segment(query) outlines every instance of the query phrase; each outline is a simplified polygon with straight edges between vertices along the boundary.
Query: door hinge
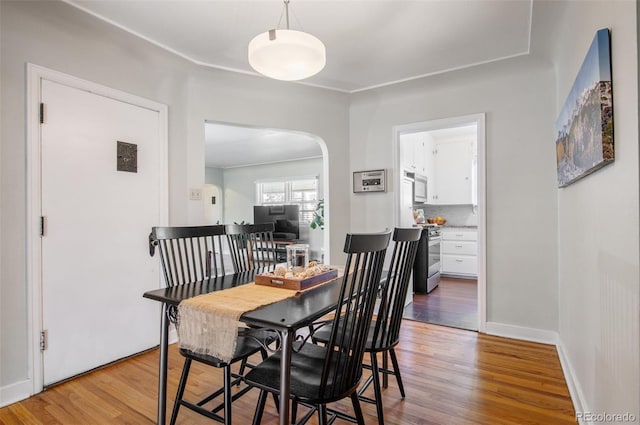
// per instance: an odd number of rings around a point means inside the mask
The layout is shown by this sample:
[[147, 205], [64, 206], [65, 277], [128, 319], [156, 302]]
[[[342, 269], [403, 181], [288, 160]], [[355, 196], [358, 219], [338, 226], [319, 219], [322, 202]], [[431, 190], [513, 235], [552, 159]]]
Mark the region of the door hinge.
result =
[[48, 330], [42, 330], [40, 334], [40, 350], [43, 351], [47, 350], [48, 346]]
[[45, 236], [46, 226], [46, 220], [44, 216], [41, 216], [40, 219], [40, 237]]
[[44, 103], [40, 103], [39, 114], [40, 123], [43, 124], [44, 122]]

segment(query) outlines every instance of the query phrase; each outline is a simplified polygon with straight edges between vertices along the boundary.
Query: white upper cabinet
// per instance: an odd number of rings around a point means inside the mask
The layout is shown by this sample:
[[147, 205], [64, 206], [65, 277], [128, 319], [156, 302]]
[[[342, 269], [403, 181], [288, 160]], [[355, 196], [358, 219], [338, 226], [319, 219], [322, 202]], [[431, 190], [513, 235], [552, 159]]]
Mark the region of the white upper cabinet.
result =
[[429, 182], [428, 203], [439, 205], [477, 204], [476, 163], [476, 142], [468, 140], [453, 140], [451, 141], [435, 141], [430, 144], [432, 148], [429, 153], [432, 157], [427, 159], [427, 175]]
[[404, 169], [414, 173], [422, 174], [426, 174], [426, 160], [427, 150], [425, 144], [425, 133], [411, 133], [409, 134], [404, 134], [400, 136], [400, 145], [401, 167]]
[[477, 199], [477, 151], [475, 138], [466, 137], [446, 138], [436, 138], [432, 132], [420, 132], [400, 135], [400, 163], [401, 169], [413, 173], [427, 176], [427, 204], [442, 205], [477, 205]]
[[468, 142], [446, 142], [436, 144], [436, 169], [437, 179], [436, 183], [437, 191], [437, 202], [440, 204], [472, 204], [472, 184], [474, 179], [472, 177], [472, 143]]

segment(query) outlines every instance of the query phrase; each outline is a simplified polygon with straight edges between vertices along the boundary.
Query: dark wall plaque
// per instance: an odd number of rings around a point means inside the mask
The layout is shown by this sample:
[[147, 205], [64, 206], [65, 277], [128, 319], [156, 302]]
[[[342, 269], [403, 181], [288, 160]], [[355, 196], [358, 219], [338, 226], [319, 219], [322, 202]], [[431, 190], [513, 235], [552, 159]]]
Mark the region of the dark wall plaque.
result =
[[137, 173], [137, 146], [138, 145], [119, 141], [117, 143], [117, 171], [132, 172]]

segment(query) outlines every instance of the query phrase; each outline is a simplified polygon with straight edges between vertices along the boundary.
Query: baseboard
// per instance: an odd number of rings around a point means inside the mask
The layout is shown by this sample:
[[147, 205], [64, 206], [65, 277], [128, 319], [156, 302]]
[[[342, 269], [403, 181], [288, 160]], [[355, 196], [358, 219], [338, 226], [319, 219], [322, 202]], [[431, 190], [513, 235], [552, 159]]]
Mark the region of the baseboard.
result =
[[577, 420], [580, 425], [584, 425], [588, 423], [584, 421], [582, 417], [580, 417], [579, 413], [589, 412], [585, 398], [570, 362], [563, 345], [561, 339], [559, 339], [556, 345], [558, 354], [563, 372], [569, 391], [574, 408], [577, 415]]
[[558, 339], [558, 334], [554, 331], [544, 330], [500, 323], [494, 322], [487, 322], [485, 325], [485, 333], [492, 335], [547, 344], [557, 345]]
[[17, 402], [26, 399], [32, 395], [33, 385], [32, 380], [25, 380], [11, 384], [4, 387], [0, 387], [0, 408]]

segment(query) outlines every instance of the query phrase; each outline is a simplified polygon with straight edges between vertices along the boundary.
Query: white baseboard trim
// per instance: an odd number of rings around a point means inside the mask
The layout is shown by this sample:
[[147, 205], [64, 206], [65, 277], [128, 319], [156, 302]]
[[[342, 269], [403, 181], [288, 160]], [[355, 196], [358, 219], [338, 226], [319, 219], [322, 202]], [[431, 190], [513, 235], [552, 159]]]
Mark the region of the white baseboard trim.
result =
[[25, 380], [23, 381], [17, 382], [0, 388], [0, 407], [4, 407], [28, 398], [32, 395], [33, 385], [32, 380]]
[[585, 399], [584, 394], [580, 386], [570, 362], [563, 344], [562, 343], [561, 339], [559, 339], [556, 347], [563, 372], [569, 391], [573, 405], [577, 416], [577, 420], [580, 425], [585, 425], [590, 422], [585, 422], [582, 417], [580, 417], [579, 413], [590, 412]]
[[495, 322], [487, 322], [485, 325], [485, 333], [492, 335], [547, 344], [557, 345], [558, 340], [558, 336], [557, 332], [506, 324]]

